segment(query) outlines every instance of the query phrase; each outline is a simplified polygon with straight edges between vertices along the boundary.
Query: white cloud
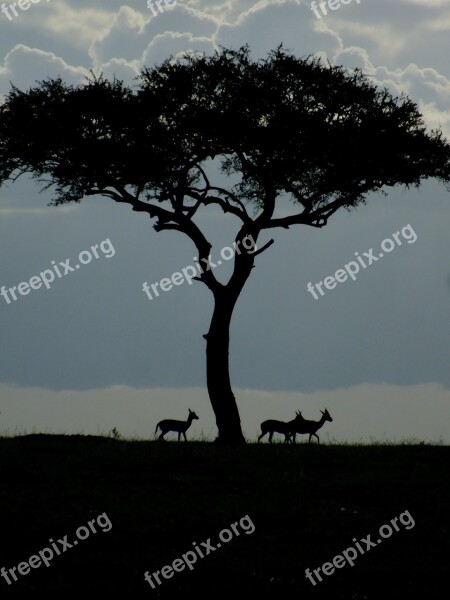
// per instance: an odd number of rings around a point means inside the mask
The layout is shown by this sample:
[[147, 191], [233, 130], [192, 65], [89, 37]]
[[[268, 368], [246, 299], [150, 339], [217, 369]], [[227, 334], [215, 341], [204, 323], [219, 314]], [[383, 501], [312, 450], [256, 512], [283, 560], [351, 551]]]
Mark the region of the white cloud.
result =
[[450, 6], [450, 0], [399, 0], [405, 4], [409, 4], [418, 6], [429, 9], [434, 9], [448, 7]]
[[[217, 23], [214, 18], [183, 5], [178, 5], [169, 11], [163, 13], [157, 17], [145, 16], [127, 7], [121, 7], [118, 13], [113, 16], [107, 26], [100, 32], [89, 48], [89, 54], [93, 61], [94, 68], [98, 68], [112, 59], [124, 59], [130, 64], [143, 66], [143, 61], [161, 62], [171, 53], [175, 54], [183, 50], [190, 50], [191, 46], [180, 48], [179, 40], [182, 35], [186, 41], [197, 39], [205, 50], [211, 52], [214, 48], [212, 37], [217, 28]], [[172, 49], [169, 44], [164, 44], [164, 55], [158, 53], [158, 58], [151, 58], [155, 48], [165, 36], [175, 44]]]
[[141, 61], [142, 65], [151, 65], [161, 63], [172, 54], [175, 57], [183, 55], [185, 52], [190, 51], [210, 54], [214, 52], [215, 48], [211, 40], [207, 38], [196, 38], [190, 34], [186, 33], [182, 34], [173, 32], [166, 32], [166, 33], [155, 36], [142, 56]]
[[9, 91], [9, 82], [11, 81], [20, 88], [24, 89], [35, 84], [35, 82], [50, 77], [56, 77], [60, 75], [69, 83], [78, 83], [82, 81], [84, 77], [89, 71], [82, 67], [75, 67], [68, 64], [61, 58], [50, 52], [46, 52], [36, 48], [31, 48], [23, 44], [18, 44], [6, 55], [3, 66], [0, 69], [0, 91], [4, 94]]
[[85, 48], [88, 43], [97, 35], [99, 30], [111, 19], [111, 9], [107, 10], [102, 6], [95, 6], [95, 2], [90, 8], [83, 8], [79, 6], [72, 6], [63, 0], [59, 0], [51, 3], [51, 9], [46, 14], [41, 26], [45, 31], [46, 29], [59, 36], [70, 39], [74, 46]]
[[[366, 384], [350, 388], [316, 392], [309, 394], [294, 392], [273, 392], [243, 389], [235, 390], [243, 428], [249, 441], [256, 441], [262, 421], [271, 418], [289, 420], [295, 416], [295, 411], [300, 410], [306, 419], [319, 420], [321, 410], [328, 409], [333, 419], [332, 423], [327, 422], [319, 434], [321, 441], [352, 442], [382, 440], [398, 441], [409, 439], [450, 443], [450, 391], [437, 384], [411, 386], [371, 385]], [[40, 388], [23, 388], [1, 385], [2, 408], [1, 421], [3, 434], [27, 432], [105, 434], [115, 427], [124, 435], [153, 439], [156, 423], [163, 418], [186, 419], [189, 407], [199, 416], [187, 434], [190, 439], [204, 436], [213, 440], [217, 433], [214, 417], [206, 390], [202, 388], [158, 388], [136, 389], [123, 386], [114, 386], [106, 389], [83, 391], [51, 391]]]

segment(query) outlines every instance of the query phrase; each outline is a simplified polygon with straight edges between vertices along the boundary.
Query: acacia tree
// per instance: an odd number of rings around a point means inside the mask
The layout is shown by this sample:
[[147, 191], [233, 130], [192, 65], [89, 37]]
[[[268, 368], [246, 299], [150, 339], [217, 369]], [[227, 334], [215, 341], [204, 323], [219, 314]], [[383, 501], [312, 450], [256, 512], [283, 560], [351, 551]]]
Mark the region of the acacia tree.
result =
[[[235, 51], [224, 49], [212, 56], [187, 55], [179, 60], [168, 59], [160, 66], [143, 70], [134, 88], [93, 75], [81, 86], [66, 85], [60, 78], [45, 80], [26, 92], [13, 87], [0, 108], [0, 184], [27, 172], [56, 191], [53, 206], [81, 200], [85, 196], [102, 195], [149, 216], [156, 231], [172, 230], [186, 234], [196, 246], [204, 271], [198, 278], [214, 295], [214, 307], [209, 331], [206, 335], [207, 385], [219, 432], [218, 441], [244, 443], [238, 410], [229, 377], [229, 330], [233, 309], [258, 255], [273, 243], [273, 239], [254, 251], [235, 253], [233, 271], [227, 283], [222, 285], [207, 266], [212, 246], [195, 221], [203, 207], [214, 205], [240, 223], [234, 243], [241, 244], [246, 236], [258, 237], [269, 230], [300, 225], [323, 228], [336, 210], [353, 208], [365, 200], [369, 193], [394, 185], [416, 186], [431, 176], [447, 184], [450, 179], [450, 147], [440, 131], [427, 132], [417, 106], [405, 95], [395, 98], [385, 89], [377, 89], [360, 70], [348, 71], [313, 58], [299, 59], [280, 47], [263, 59], [253, 62], [247, 46]], [[235, 182], [226, 189], [213, 183], [207, 165], [218, 158], [222, 172]]]

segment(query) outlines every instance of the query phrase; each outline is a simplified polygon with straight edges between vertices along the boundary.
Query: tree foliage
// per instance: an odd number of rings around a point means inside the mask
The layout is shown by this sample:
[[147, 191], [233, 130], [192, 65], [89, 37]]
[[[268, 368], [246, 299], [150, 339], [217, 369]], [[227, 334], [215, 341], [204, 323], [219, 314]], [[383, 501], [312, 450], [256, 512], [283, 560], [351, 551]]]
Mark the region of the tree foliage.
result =
[[[135, 88], [126, 87], [122, 82], [93, 76], [82, 86], [65, 85], [61, 79], [50, 79], [25, 92], [13, 87], [0, 111], [0, 182], [16, 174], [28, 172], [56, 188], [55, 204], [78, 201], [85, 196], [99, 193], [116, 199], [126, 191], [146, 202], [167, 203], [167, 209], [191, 218], [198, 203], [216, 203], [245, 222], [252, 215], [265, 211], [267, 216], [260, 223], [265, 228], [301, 223], [321, 227], [340, 206], [356, 206], [371, 192], [400, 183], [415, 187], [428, 177], [449, 181], [449, 148], [440, 131], [427, 132], [417, 106], [405, 96], [394, 98], [386, 89], [380, 90], [358, 70], [348, 71], [313, 58], [298, 59], [280, 47], [263, 60], [252, 61], [247, 46], [237, 51], [225, 50], [210, 57], [189, 55], [179, 61], [167, 60], [159, 67], [144, 69]], [[212, 187], [201, 164], [218, 156], [227, 175], [236, 175], [239, 181], [226, 191]], [[270, 201], [278, 206], [290, 201], [299, 211], [285, 220], [276, 217], [267, 205]], [[161, 224], [168, 222], [166, 212], [154, 212]]]

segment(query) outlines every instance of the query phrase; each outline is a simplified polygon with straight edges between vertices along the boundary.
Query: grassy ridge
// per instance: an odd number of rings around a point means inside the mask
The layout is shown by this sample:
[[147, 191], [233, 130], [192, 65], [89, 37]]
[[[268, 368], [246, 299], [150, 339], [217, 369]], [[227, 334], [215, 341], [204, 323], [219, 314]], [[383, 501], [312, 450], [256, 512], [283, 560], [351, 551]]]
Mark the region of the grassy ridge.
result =
[[[96, 437], [35, 435], [0, 440], [0, 567], [14, 567], [65, 534], [73, 541], [77, 528], [105, 511], [113, 525], [111, 532], [99, 532], [53, 559], [51, 567], [40, 566], [10, 586], [0, 577], [0, 591], [4, 597], [35, 597], [36, 591], [57, 595], [85, 591], [108, 593], [132, 593], [134, 597], [174, 597], [192, 590], [198, 598], [222, 597], [230, 593], [277, 597], [288, 592], [302, 598], [327, 598], [334, 599], [407, 597], [422, 591], [427, 598], [442, 598], [450, 573], [450, 533], [449, 520], [450, 482], [448, 475], [450, 448], [437, 446], [327, 446], [250, 444], [242, 448], [225, 448], [209, 443], [128, 442]], [[376, 539], [379, 527], [408, 509], [416, 523], [414, 529], [400, 531], [356, 560], [353, 568], [345, 566], [314, 587], [305, 576], [305, 568], [315, 569], [369, 533]], [[195, 564], [194, 570], [178, 573], [154, 590], [143, 579], [144, 572], [159, 570], [208, 537], [215, 546], [219, 532], [248, 514], [257, 529], [250, 535], [242, 534]]]

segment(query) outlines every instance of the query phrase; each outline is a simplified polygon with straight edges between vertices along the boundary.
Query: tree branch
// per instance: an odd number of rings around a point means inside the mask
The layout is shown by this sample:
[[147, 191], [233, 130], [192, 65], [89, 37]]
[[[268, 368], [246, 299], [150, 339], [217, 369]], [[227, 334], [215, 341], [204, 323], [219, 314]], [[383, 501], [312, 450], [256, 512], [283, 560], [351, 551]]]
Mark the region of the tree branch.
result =
[[209, 186], [209, 190], [214, 190], [219, 192], [220, 193], [230, 197], [232, 201], [239, 205], [244, 215], [249, 219], [251, 219], [250, 218], [247, 212], [243, 203], [233, 194], [229, 191], [220, 187], [213, 186]]
[[350, 199], [346, 198], [339, 198], [335, 200], [328, 205], [319, 208], [313, 211], [305, 210], [300, 213], [281, 218], [272, 219], [260, 228], [265, 229], [279, 227], [288, 229], [292, 225], [303, 224], [318, 228], [322, 228], [328, 223], [328, 219], [342, 206], [348, 203]]
[[[198, 198], [198, 193], [203, 194], [202, 199], [205, 200], [209, 191], [215, 191], [223, 195], [227, 196], [240, 207], [240, 211], [235, 207], [231, 206], [228, 200], [214, 196], [207, 197], [210, 200], [209, 205], [213, 201], [220, 205], [224, 212], [230, 212], [236, 215], [244, 222], [250, 222], [251, 220], [242, 202], [230, 191], [220, 187], [215, 186], [211, 186], [210, 181], [203, 168], [198, 163], [194, 166], [201, 174], [205, 182], [205, 188], [201, 190], [192, 187], [188, 189], [187, 193], [192, 197]], [[189, 191], [192, 191], [197, 195], [193, 196]]]
[[182, 231], [178, 223], [160, 223], [158, 222], [153, 225], [154, 230], [158, 232], [165, 230], [173, 230]]
[[232, 205], [227, 201], [217, 196], [206, 196], [205, 193], [208, 193], [204, 190], [198, 190], [195, 188], [190, 188], [186, 191], [188, 195], [206, 206], [211, 204], [215, 204], [219, 205], [222, 209], [224, 213], [231, 213], [238, 217], [243, 223], [249, 224], [253, 221], [246, 212], [242, 212], [239, 208]]
[[[154, 226], [155, 231], [170, 230], [176, 230], [185, 233], [194, 243], [198, 251], [200, 261], [205, 264], [209, 257], [211, 245], [201, 231], [193, 221], [181, 212], [175, 214], [161, 207], [141, 201], [127, 191], [124, 187], [119, 184], [113, 184], [119, 193], [119, 195], [108, 190], [96, 190], [95, 193], [101, 193], [105, 192], [117, 202], [123, 202], [131, 205], [133, 211], [149, 213], [150, 218], [158, 218], [159, 220]], [[224, 286], [215, 278], [210, 268], [209, 270], [203, 272], [199, 278], [214, 294]]]
[[260, 254], [270, 247], [274, 242], [274, 241], [272, 238], [271, 240], [264, 245], [264, 246], [252, 253], [250, 254], [254, 257]]

